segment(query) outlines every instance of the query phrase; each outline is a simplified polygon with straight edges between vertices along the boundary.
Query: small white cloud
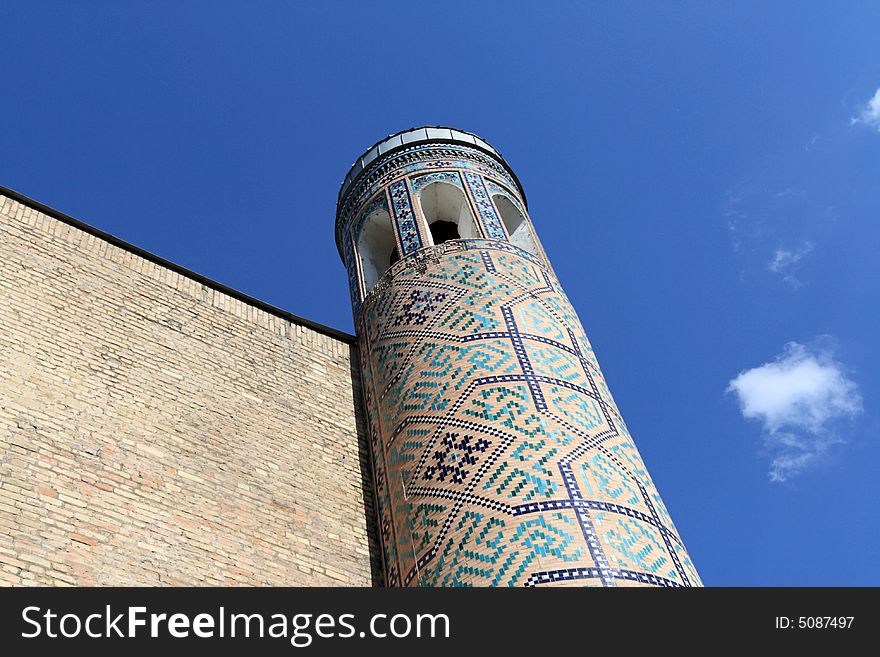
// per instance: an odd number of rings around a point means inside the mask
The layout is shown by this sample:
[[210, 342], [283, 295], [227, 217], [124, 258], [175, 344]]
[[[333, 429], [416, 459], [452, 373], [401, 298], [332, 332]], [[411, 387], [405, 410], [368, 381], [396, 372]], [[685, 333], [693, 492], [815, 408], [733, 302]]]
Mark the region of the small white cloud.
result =
[[862, 124], [876, 129], [880, 132], [880, 88], [878, 88], [871, 99], [865, 105], [857, 116], [851, 119], [851, 124]]
[[790, 186], [775, 194], [776, 198], [797, 197], [806, 197], [806, 191]]
[[734, 251], [739, 251], [741, 245], [740, 230], [740, 224], [747, 217], [739, 208], [742, 201], [741, 195], [736, 194], [729, 192], [724, 213], [727, 218], [727, 227], [731, 237]]
[[790, 342], [775, 360], [742, 372], [729, 382], [727, 392], [736, 393], [743, 418], [761, 422], [765, 437], [765, 445], [772, 458], [769, 475], [772, 481], [782, 482], [790, 479], [819, 462], [833, 444], [846, 442], [838, 433], [840, 421], [853, 419], [862, 412], [862, 399], [856, 383], [846, 377], [842, 367], [834, 358], [825, 337], [817, 347], [809, 348], [796, 342]]
[[799, 262], [813, 251], [815, 245], [811, 242], [805, 242], [802, 246], [795, 250], [781, 249], [777, 249], [768, 267], [771, 272], [781, 275], [784, 281], [796, 289], [800, 288], [802, 284], [800, 280], [796, 277], [796, 272]]

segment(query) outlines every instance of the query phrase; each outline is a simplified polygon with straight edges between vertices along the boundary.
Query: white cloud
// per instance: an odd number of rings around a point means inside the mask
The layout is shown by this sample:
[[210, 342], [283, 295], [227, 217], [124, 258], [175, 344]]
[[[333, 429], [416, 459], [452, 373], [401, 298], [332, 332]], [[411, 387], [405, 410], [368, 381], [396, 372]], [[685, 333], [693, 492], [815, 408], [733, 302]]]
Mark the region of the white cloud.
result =
[[871, 99], [865, 105], [857, 116], [851, 119], [851, 124], [863, 124], [876, 129], [880, 132], [880, 88], [878, 88]]
[[830, 339], [823, 338], [818, 346], [811, 348], [791, 341], [775, 360], [742, 372], [729, 382], [727, 390], [737, 395], [742, 415], [747, 419], [760, 421], [763, 427], [766, 447], [772, 458], [769, 475], [772, 481], [786, 481], [815, 465], [825, 456], [831, 444], [846, 442], [838, 432], [840, 422], [854, 418], [862, 412], [862, 400], [856, 383], [846, 377], [841, 365], [835, 361], [829, 347], [821, 345]]
[[768, 266], [769, 270], [774, 273], [781, 275], [784, 281], [796, 289], [800, 288], [802, 284], [800, 280], [796, 277], [796, 272], [799, 262], [813, 251], [815, 245], [811, 242], [805, 242], [800, 248], [793, 250], [784, 249], [780, 248], [775, 251], [774, 256]]
[[725, 201], [721, 208], [737, 263], [741, 270], [740, 280], [766, 285], [768, 274], [774, 274], [786, 285], [795, 291], [804, 286], [805, 280], [801, 274], [810, 260], [812, 253], [820, 248], [821, 242], [817, 238], [827, 233], [829, 224], [838, 220], [838, 212], [823, 190], [808, 190], [805, 186], [778, 181], [772, 185], [746, 181], [727, 193]]

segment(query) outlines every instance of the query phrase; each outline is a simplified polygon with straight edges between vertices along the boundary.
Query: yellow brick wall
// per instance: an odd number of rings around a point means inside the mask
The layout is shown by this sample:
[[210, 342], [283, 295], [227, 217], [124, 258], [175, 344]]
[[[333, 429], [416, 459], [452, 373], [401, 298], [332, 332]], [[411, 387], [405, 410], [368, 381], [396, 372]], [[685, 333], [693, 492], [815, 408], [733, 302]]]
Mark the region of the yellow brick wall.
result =
[[357, 354], [346, 341], [269, 313], [0, 194], [0, 585], [370, 585], [376, 578], [373, 515], [357, 369]]

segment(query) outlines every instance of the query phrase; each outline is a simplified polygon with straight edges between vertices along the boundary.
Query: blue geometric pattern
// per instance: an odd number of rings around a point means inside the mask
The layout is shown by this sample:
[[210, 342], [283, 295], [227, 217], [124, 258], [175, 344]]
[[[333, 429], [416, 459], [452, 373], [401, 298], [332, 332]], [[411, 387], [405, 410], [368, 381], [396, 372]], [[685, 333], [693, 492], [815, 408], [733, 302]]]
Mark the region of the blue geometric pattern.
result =
[[414, 194], [418, 194], [421, 189], [427, 185], [436, 182], [442, 182], [454, 185], [462, 189], [463, 187], [460, 175], [457, 171], [442, 171], [440, 172], [430, 173], [410, 178], [410, 181]]
[[506, 234], [500, 218], [497, 213], [494, 205], [488, 195], [482, 177], [466, 170], [463, 175], [470, 191], [485, 231], [486, 236], [491, 239], [506, 239]]
[[396, 182], [389, 186], [389, 191], [391, 199], [395, 224], [398, 230], [399, 240], [403, 250], [403, 255], [407, 255], [421, 248], [423, 244], [415, 219], [411, 197], [405, 181]]
[[660, 586], [699, 586], [699, 578], [615, 406], [576, 314], [550, 271], [535, 258], [504, 240], [463, 240], [426, 250], [424, 266], [397, 269], [386, 291], [367, 298], [357, 318], [369, 416], [379, 435], [372, 441], [388, 582], [392, 585], [491, 586], [526, 586], [570, 584], [615, 586], [619, 583]]
[[483, 437], [476, 438], [447, 431], [439, 447], [434, 453], [433, 457], [436, 462], [425, 468], [424, 473], [424, 479], [429, 481], [436, 479], [442, 482], [448, 478], [454, 483], [462, 483], [467, 476], [468, 472], [477, 462], [479, 458], [479, 453], [485, 452], [489, 446], [489, 442]]
[[396, 327], [408, 325], [420, 326], [424, 324], [427, 320], [437, 309], [438, 305], [448, 297], [446, 293], [427, 290], [421, 290], [415, 289], [410, 292], [410, 297], [408, 302], [402, 305], [400, 313], [393, 319], [392, 324]]

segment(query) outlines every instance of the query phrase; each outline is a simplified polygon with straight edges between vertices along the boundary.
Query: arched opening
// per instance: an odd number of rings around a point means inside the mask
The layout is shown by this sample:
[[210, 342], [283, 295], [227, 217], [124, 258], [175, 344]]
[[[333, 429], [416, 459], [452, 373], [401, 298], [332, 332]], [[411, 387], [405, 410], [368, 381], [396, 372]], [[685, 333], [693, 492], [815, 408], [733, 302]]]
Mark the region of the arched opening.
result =
[[438, 220], [428, 224], [434, 244], [440, 244], [447, 241], [461, 238], [456, 224], [449, 221], [442, 220]]
[[425, 186], [419, 194], [419, 201], [432, 237], [433, 243], [437, 245], [449, 240], [475, 238], [479, 236], [475, 221], [463, 191], [457, 186], [441, 182], [436, 182]]
[[520, 210], [510, 199], [502, 195], [494, 195], [493, 199], [509, 236], [510, 242], [534, 255], [538, 255], [538, 250], [528, 222]]
[[365, 286], [365, 291], [369, 291], [378, 281], [388, 268], [400, 259], [390, 215], [386, 209], [380, 208], [373, 212], [363, 221], [358, 240], [358, 249]]

